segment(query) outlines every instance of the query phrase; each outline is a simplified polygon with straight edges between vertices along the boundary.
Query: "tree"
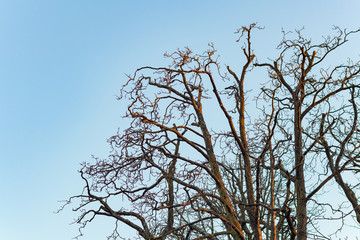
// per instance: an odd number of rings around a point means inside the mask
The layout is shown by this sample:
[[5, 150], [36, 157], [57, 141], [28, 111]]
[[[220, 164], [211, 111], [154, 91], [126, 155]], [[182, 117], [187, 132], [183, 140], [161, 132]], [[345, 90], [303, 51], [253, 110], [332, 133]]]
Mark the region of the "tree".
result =
[[[95, 158], [94, 163], [84, 163], [80, 172], [85, 184], [83, 193], [72, 197], [67, 201], [81, 200], [75, 211], [82, 212], [77, 220], [84, 227], [97, 216], [107, 216], [136, 230], [141, 239], [217, 239], [329, 239], [329, 232], [324, 232], [319, 224], [323, 221], [339, 221], [339, 228], [335, 231], [340, 231], [347, 216], [355, 216], [353, 224], [360, 223], [359, 190], [357, 174], [360, 170], [360, 131], [358, 117], [360, 86], [360, 63], [351, 61], [333, 67], [325, 62], [335, 51], [348, 41], [349, 36], [359, 31], [348, 31], [335, 27], [335, 36], [326, 38], [319, 44], [314, 44], [303, 36], [301, 31], [283, 34], [278, 57], [268, 62], [259, 62], [252, 48], [251, 33], [258, 27], [254, 24], [237, 30], [243, 45], [243, 67], [236, 70], [227, 65], [224, 71], [217, 59], [215, 47], [211, 43], [208, 50], [202, 54], [194, 54], [187, 48], [165, 55], [172, 61], [169, 67], [143, 67], [136, 70], [123, 87], [119, 99], [129, 104], [125, 118], [132, 120], [130, 126], [109, 139], [112, 151], [108, 159]], [[255, 99], [257, 112], [247, 107], [254, 101], [249, 99], [244, 85], [249, 79], [250, 71], [265, 69], [268, 73], [268, 79], [258, 91]], [[338, 201], [334, 203], [329, 196], [338, 189], [342, 195], [337, 195]], [[116, 238], [116, 229], [112, 236]]]

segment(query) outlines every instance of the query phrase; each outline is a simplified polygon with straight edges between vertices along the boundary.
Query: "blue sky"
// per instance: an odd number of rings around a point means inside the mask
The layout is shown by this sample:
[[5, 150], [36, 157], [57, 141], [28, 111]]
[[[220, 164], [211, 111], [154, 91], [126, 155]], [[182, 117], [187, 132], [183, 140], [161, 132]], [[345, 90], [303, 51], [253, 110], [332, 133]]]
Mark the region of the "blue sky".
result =
[[[120, 117], [125, 109], [125, 104], [116, 101], [119, 89], [126, 79], [125, 75], [144, 65], [159, 66], [166, 63], [163, 53], [187, 46], [198, 51], [205, 50], [209, 41], [219, 48], [223, 63], [238, 65], [239, 47], [235, 44], [236, 36], [232, 33], [241, 26], [256, 22], [266, 28], [255, 41], [261, 54], [272, 53], [274, 48], [281, 39], [281, 28], [288, 30], [305, 27], [307, 34], [316, 38], [330, 33], [333, 25], [354, 29], [360, 26], [359, 1], [307, 1], [202, 1], [158, 1], [137, 1], [109, 0], [105, 1], [81, 0], [0, 0], [0, 159], [1, 167], [0, 182], [1, 196], [0, 239], [9, 240], [69, 240], [77, 234], [77, 226], [68, 224], [77, 216], [68, 208], [60, 214], [53, 213], [61, 204], [57, 202], [81, 191], [82, 183], [78, 173], [79, 163], [90, 160], [92, 154], [105, 158], [109, 149], [105, 140], [126, 124]], [[111, 231], [112, 222], [105, 219], [91, 223], [85, 233], [85, 240], [106, 239], [105, 235]], [[358, 35], [352, 40], [344, 55], [360, 56], [360, 39]]]

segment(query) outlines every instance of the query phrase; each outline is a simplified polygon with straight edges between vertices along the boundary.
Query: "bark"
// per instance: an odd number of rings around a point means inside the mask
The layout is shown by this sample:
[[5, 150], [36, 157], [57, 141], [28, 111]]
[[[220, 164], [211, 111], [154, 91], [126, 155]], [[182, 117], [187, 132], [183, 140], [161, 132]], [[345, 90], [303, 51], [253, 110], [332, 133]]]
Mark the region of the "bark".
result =
[[275, 177], [274, 175], [275, 161], [271, 147], [270, 148], [270, 158], [271, 164], [270, 162], [271, 167], [270, 172], [270, 189], [271, 193], [270, 206], [271, 210], [270, 214], [271, 222], [271, 226], [270, 230], [271, 232], [270, 239], [273, 240], [277, 240], [277, 230], [276, 223], [275, 219], [276, 219], [275, 204]]
[[303, 240], [307, 239], [307, 213], [306, 204], [307, 204], [305, 183], [304, 172], [304, 158], [302, 150], [302, 146], [301, 111], [301, 105], [300, 100], [296, 99], [294, 105], [295, 105], [294, 114], [294, 135], [295, 141], [294, 139], [295, 161], [295, 169], [296, 167], [295, 174], [296, 178], [295, 181], [296, 203], [297, 232], [298, 240]]

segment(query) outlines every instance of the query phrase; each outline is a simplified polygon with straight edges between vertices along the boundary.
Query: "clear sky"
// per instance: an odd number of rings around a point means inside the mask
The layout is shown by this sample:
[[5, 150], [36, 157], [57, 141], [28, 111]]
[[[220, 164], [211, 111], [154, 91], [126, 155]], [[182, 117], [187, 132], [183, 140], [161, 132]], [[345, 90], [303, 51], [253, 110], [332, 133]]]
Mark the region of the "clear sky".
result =
[[[356, 0], [276, 1], [249, 1], [239, 0], [233, 1], [189, 0], [175, 1], [145, 0], [141, 1], [109, 0], [103, 1], [80, 0], [0, 0], [0, 192], [0, 240], [69, 240], [77, 234], [77, 225], [68, 225], [77, 216], [68, 208], [60, 214], [52, 213], [62, 205], [57, 202], [81, 191], [82, 182], [77, 171], [81, 162], [90, 160], [92, 154], [104, 158], [109, 150], [106, 141], [124, 123], [120, 118], [126, 106], [115, 99], [120, 87], [126, 79], [125, 74], [131, 73], [138, 67], [145, 65], [159, 66], [166, 63], [163, 53], [187, 46], [198, 51], [205, 50], [209, 41], [219, 48], [223, 63], [238, 65], [237, 54], [240, 48], [235, 44], [236, 36], [232, 33], [239, 27], [257, 22], [266, 28], [256, 41], [262, 53], [270, 53], [281, 39], [281, 28], [288, 30], [305, 27], [307, 35], [317, 38], [331, 33], [332, 26], [337, 25], [351, 29], [360, 27], [360, 2]], [[85, 231], [85, 240], [105, 239], [113, 226], [110, 221], [100, 219], [89, 225], [89, 229]], [[360, 36], [354, 37], [345, 55], [360, 54]]]

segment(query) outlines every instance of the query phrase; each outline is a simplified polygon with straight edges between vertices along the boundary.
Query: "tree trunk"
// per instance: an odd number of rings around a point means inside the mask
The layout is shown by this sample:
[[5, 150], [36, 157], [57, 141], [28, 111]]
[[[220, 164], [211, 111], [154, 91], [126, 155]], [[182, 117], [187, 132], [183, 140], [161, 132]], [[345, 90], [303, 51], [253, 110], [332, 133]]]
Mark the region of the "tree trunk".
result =
[[304, 172], [304, 157], [302, 151], [302, 137], [301, 120], [300, 115], [301, 117], [301, 102], [297, 99], [294, 103], [295, 108], [294, 121], [294, 135], [295, 139], [294, 141], [296, 175], [295, 185], [296, 197], [297, 195], [296, 202], [297, 234], [297, 240], [303, 240], [307, 239], [307, 214], [306, 203], [307, 205]]

